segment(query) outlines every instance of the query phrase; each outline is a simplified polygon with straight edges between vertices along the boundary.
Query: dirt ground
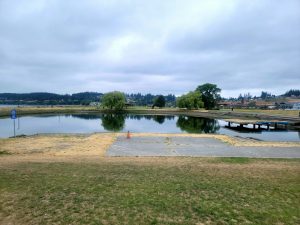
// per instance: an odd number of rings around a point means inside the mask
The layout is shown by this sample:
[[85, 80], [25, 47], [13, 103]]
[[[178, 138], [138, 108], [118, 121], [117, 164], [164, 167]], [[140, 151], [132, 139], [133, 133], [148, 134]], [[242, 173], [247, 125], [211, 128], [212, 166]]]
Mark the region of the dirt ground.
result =
[[[30, 161], [71, 161], [98, 160], [100, 159], [111, 160], [112, 157], [105, 157], [106, 151], [116, 139], [119, 136], [126, 136], [126, 133], [95, 133], [97, 134], [77, 135], [37, 135], [24, 137], [5, 139], [0, 139], [0, 164], [6, 164], [7, 162]], [[183, 137], [194, 137], [203, 138], [212, 137], [235, 146], [247, 146], [286, 147], [300, 147], [300, 142], [266, 142], [251, 140], [242, 140], [223, 135], [199, 134], [166, 134], [144, 133], [136, 133], [131, 134], [131, 138], [138, 137], [149, 137], [153, 136], [162, 137], [172, 137], [176, 136]]]

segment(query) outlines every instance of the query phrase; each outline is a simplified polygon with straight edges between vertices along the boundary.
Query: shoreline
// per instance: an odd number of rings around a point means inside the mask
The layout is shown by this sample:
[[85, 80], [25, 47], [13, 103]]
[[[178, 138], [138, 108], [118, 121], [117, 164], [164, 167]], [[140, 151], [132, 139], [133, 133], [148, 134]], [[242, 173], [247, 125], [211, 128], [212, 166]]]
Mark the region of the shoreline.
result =
[[[22, 157], [28, 158], [33, 157], [51, 158], [60, 157], [71, 157], [75, 158], [88, 157], [107, 158], [106, 154], [108, 150], [115, 142], [118, 138], [122, 138], [126, 139], [126, 133], [103, 133], [81, 134], [41, 134], [29, 136], [13, 138], [0, 139], [0, 162], [9, 158]], [[233, 147], [250, 147], [257, 148], [255, 147], [276, 148], [300, 148], [300, 142], [273, 142], [250, 140], [243, 140], [225, 135], [217, 134], [178, 134], [146, 133], [134, 133], [130, 135], [132, 139], [144, 137], [149, 138], [177, 138], [175, 137], [188, 138], [213, 139]]]
[[[300, 110], [296, 111], [292, 114], [289, 112], [285, 112], [278, 110], [274, 110], [273, 112], [269, 110], [240, 110], [236, 109], [236, 111], [222, 110], [206, 110], [202, 109], [198, 110], [189, 110], [173, 108], [153, 109], [133, 107], [134, 108], [127, 108], [117, 113], [141, 114], [146, 115], [179, 115], [210, 118], [219, 119], [229, 119], [236, 118], [248, 120], [254, 119], [259, 120], [280, 120], [289, 121], [290, 123], [300, 125], [300, 117], [295, 116], [300, 113]], [[61, 106], [29, 107], [20, 107], [14, 108], [17, 110], [17, 114], [22, 116], [27, 115], [54, 114], [64, 114], [68, 113], [72, 114], [87, 113], [116, 113], [116, 111], [104, 109], [100, 109], [96, 107], [90, 106], [82, 107], [84, 106]], [[13, 107], [2, 107], [0, 110], [0, 118], [5, 118], [10, 116], [10, 112]], [[275, 114], [279, 112], [282, 114]]]

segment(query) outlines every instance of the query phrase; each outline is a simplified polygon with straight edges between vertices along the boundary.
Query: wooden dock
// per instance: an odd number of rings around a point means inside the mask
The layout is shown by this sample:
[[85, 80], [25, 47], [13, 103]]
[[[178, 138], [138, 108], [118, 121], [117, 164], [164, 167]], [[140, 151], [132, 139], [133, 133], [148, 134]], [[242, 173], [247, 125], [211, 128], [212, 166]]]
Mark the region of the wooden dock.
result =
[[261, 126], [266, 126], [268, 130], [270, 127], [272, 127], [277, 130], [280, 126], [281, 130], [282, 128], [287, 129], [287, 126], [291, 124], [287, 121], [275, 120], [270, 120], [266, 121], [262, 120], [253, 120], [235, 119], [225, 119], [226, 122], [228, 122], [228, 127], [230, 128], [232, 124], [236, 124], [239, 126], [237, 127], [243, 128], [243, 126], [252, 125], [255, 130], [257, 126], [258, 129], [261, 129]]

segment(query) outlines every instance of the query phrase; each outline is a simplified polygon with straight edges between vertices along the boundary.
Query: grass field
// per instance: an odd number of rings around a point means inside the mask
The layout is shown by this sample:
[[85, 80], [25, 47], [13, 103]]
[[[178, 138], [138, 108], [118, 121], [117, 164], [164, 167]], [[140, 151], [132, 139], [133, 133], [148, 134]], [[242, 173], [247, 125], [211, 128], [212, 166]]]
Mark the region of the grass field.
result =
[[[56, 107], [58, 106], [50, 107], [51, 106], [37, 107], [33, 106], [31, 107], [18, 107], [16, 108], [18, 116], [19, 115], [29, 115], [40, 114], [51, 113], [55, 114], [62, 113], [70, 113], [87, 112], [91, 112], [99, 110], [95, 107], [81, 106], [70, 106]], [[7, 107], [3, 107], [1, 108], [0, 109], [0, 116], [4, 117], [10, 115], [11, 108]]]
[[[251, 113], [260, 114], [275, 115], [286, 116], [299, 117], [299, 110], [270, 110], [252, 109], [234, 109], [234, 112]], [[223, 111], [230, 111], [231, 113], [231, 110], [220, 110]]]
[[10, 162], [6, 160], [0, 166], [0, 224], [269, 224], [300, 224], [299, 206], [300, 198], [300, 171], [299, 160], [267, 160], [236, 158], [203, 159], [199, 158], [98, 158], [100, 159], [59, 162]]
[[[17, 107], [16, 109], [18, 115], [24, 115], [47, 114], [84, 113], [103, 113], [108, 111], [101, 108], [94, 107], [88, 106], [62, 106], [60, 107], [56, 106], [52, 107], [48, 106], [40, 107], [36, 107]], [[177, 113], [189, 115], [191, 112], [193, 115], [198, 112], [203, 116], [209, 116], [212, 114], [217, 118], [219, 113], [222, 118], [222, 113], [227, 112], [233, 112], [228, 109], [207, 111], [203, 109], [199, 110], [195, 110], [189, 111], [176, 108], [164, 108], [160, 109], [158, 108], [152, 109], [148, 107], [135, 106], [133, 107], [129, 107], [124, 110], [124, 112], [131, 113], [149, 113], [153, 114], [157, 113], [172, 114], [176, 115]], [[244, 117], [248, 117], [254, 115], [261, 114], [270, 115], [277, 116], [275, 115], [282, 116], [299, 117], [299, 110], [270, 110], [248, 109], [234, 109], [233, 113], [247, 113], [248, 115]], [[6, 107], [2, 107], [0, 110], [0, 117], [6, 117], [10, 116], [11, 108]]]

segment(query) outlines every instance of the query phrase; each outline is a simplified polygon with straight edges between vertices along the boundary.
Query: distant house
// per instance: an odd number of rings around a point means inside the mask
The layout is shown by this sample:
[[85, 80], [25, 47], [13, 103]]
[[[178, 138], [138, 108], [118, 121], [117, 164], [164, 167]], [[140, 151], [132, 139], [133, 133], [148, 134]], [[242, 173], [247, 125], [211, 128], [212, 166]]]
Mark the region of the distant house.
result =
[[127, 107], [131, 107], [136, 105], [136, 102], [134, 100], [128, 99], [127, 100], [125, 104], [126, 109]]
[[101, 104], [98, 102], [92, 102], [88, 105], [91, 106], [99, 106]]
[[228, 101], [220, 101], [222, 102], [218, 102], [217, 105], [219, 108], [229, 108], [234, 104], [232, 102]]
[[294, 105], [288, 102], [279, 102], [281, 103], [276, 103], [276, 108], [281, 109], [291, 109], [293, 106]]
[[273, 102], [269, 102], [261, 100], [260, 101], [256, 101], [256, 106], [257, 108], [266, 109], [275, 109], [276, 107], [275, 103]]
[[300, 102], [298, 103], [294, 103], [292, 109], [293, 110], [300, 110]]

